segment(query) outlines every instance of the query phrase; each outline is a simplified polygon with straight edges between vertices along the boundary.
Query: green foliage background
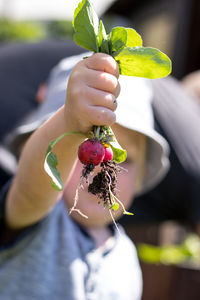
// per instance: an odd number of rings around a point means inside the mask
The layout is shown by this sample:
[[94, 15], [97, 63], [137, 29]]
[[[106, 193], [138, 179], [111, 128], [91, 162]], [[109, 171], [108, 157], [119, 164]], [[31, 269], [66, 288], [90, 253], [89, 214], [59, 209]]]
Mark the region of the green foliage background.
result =
[[[30, 21], [18, 21], [10, 20], [3, 17], [0, 21], [0, 42], [15, 42], [34, 41], [38, 41], [44, 39], [52, 38], [61, 39], [73, 39], [74, 30], [72, 25], [72, 21], [66, 20], [61, 20], [39, 21], [32, 22]], [[106, 15], [103, 19], [107, 30], [113, 27], [112, 24], [115, 20], [115, 16], [110, 15]]]
[[73, 34], [73, 29], [71, 21], [60, 20], [58, 21], [37, 22], [23, 21], [24, 22], [10, 20], [3, 17], [0, 21], [0, 42], [9, 42], [36, 41], [49, 38], [56, 38], [61, 39], [72, 38]]

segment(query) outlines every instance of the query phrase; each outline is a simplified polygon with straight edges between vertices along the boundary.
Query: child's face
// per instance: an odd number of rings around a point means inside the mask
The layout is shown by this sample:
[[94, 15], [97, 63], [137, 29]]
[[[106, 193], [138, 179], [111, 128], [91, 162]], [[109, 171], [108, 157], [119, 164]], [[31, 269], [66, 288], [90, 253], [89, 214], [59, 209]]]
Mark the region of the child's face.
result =
[[[122, 147], [127, 150], [127, 161], [119, 165], [127, 170], [121, 171], [118, 175], [117, 196], [124, 205], [127, 210], [130, 206], [134, 195], [136, 190], [136, 183], [138, 180], [138, 167], [143, 164], [137, 160], [145, 160], [145, 143], [146, 145], [145, 137], [139, 134], [115, 124], [113, 127], [113, 129], [118, 140]], [[87, 184], [83, 183], [84, 190], [82, 187], [79, 191], [79, 198], [77, 208], [83, 213], [88, 216], [88, 220], [76, 212], [72, 212], [72, 218], [79, 223], [87, 227], [101, 227], [106, 225], [112, 222], [109, 212], [107, 208], [103, 206], [101, 201], [99, 205], [99, 200], [102, 201], [98, 197], [92, 194], [87, 192]], [[75, 192], [79, 182], [83, 165], [77, 161], [75, 168], [72, 175], [70, 179], [66, 185], [64, 191], [64, 197], [66, 204], [69, 209], [73, 206], [74, 202]], [[122, 214], [122, 210], [120, 209], [113, 213], [115, 218], [119, 218]], [[94, 173], [98, 172], [98, 167], [96, 167]], [[138, 159], [138, 150], [141, 157]], [[139, 150], [138, 147], [138, 142], [140, 145]]]

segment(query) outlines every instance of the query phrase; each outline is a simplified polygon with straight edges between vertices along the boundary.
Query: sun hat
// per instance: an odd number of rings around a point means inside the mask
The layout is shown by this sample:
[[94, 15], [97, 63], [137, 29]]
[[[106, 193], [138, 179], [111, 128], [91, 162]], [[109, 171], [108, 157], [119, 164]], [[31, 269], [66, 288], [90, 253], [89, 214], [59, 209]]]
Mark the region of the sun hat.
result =
[[[120, 125], [127, 128], [144, 134], [147, 138], [147, 152], [145, 172], [140, 194], [146, 192], [161, 181], [169, 169], [169, 161], [168, 157], [169, 153], [169, 147], [167, 142], [160, 134], [155, 131], [152, 107], [151, 105], [153, 94], [150, 80], [142, 78], [120, 75], [119, 81], [121, 86], [121, 91], [117, 100], [118, 104], [116, 111], [116, 122]], [[62, 60], [52, 71], [49, 78], [46, 99], [35, 111], [24, 120], [22, 124], [13, 131], [7, 138], [5, 143], [10, 150], [18, 156], [20, 152], [21, 145], [25, 142], [28, 136], [42, 124], [65, 103], [65, 99], [67, 83], [67, 79], [75, 64], [83, 58], [83, 56], [88, 56], [92, 53], [87, 53], [83, 54], [77, 55]]]
[[145, 172], [141, 189], [138, 194], [140, 194], [145, 192], [152, 188], [160, 182], [166, 174], [170, 165], [168, 155], [169, 157], [169, 146], [167, 142], [154, 128], [154, 119], [152, 107], [153, 92], [150, 80], [138, 77], [124, 76], [120, 76], [119, 80], [121, 88], [120, 94], [117, 100], [118, 104], [116, 112], [116, 122], [120, 125], [127, 128], [144, 134], [147, 138], [147, 152]]

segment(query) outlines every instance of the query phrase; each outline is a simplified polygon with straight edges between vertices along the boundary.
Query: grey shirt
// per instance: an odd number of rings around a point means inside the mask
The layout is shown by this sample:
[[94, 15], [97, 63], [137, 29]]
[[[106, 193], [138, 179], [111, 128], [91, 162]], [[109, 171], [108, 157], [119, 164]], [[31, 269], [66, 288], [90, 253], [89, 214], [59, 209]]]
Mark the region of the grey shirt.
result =
[[[73, 221], [69, 216], [62, 198], [48, 216], [37, 224], [29, 228], [24, 232], [11, 244], [5, 247], [1, 246], [0, 251], [0, 299], [5, 300], [65, 300], [137, 300], [141, 298], [142, 284], [141, 273], [135, 248], [132, 242], [126, 235], [122, 228], [120, 236], [114, 229], [114, 245], [111, 247], [104, 247], [101, 251], [95, 248], [94, 242], [87, 232]], [[3, 216], [3, 207], [1, 210], [1, 216]]]

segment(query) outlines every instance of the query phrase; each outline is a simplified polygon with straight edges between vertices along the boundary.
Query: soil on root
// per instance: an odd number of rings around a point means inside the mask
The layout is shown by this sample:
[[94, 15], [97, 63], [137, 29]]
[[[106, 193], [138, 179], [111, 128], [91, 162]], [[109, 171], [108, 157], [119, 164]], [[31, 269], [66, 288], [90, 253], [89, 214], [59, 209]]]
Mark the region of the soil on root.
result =
[[101, 171], [95, 176], [94, 177], [92, 182], [88, 186], [88, 192], [98, 196], [101, 200], [102, 199], [105, 206], [111, 206], [112, 202], [110, 198], [110, 191], [115, 195], [116, 195], [117, 177], [118, 173], [122, 170], [121, 169], [115, 161], [107, 161], [102, 163], [101, 164]]
[[85, 178], [86, 182], [88, 182], [88, 178], [89, 174], [93, 171], [95, 167], [93, 163], [89, 163], [83, 167], [82, 173], [82, 177]]

